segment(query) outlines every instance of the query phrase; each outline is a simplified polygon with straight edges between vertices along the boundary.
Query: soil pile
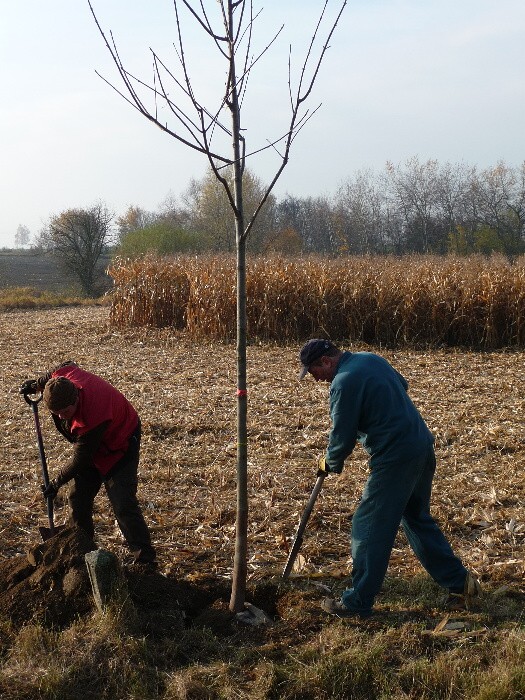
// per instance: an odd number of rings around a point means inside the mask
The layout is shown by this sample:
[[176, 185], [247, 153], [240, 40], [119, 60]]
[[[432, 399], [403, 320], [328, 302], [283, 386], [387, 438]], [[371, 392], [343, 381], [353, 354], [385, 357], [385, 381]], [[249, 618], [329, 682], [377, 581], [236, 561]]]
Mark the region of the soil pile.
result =
[[88, 552], [97, 548], [94, 542], [78, 528], [67, 527], [45, 542], [40, 543], [29, 549], [26, 556], [19, 555], [0, 563], [0, 610], [17, 626], [31, 621], [61, 628], [68, 625], [77, 617], [93, 610], [94, 602], [84, 556]]
[[[19, 555], [0, 563], [0, 614], [18, 627], [28, 623], [36, 623], [57, 629], [66, 628], [76, 619], [96, 611], [96, 607], [84, 555], [98, 548], [95, 544], [80, 528], [72, 526], [59, 531], [55, 536], [30, 548], [25, 556]], [[158, 636], [172, 636], [184, 627], [192, 625], [210, 627], [223, 634], [232, 632], [233, 615], [228, 609], [229, 587], [213, 577], [203, 576], [197, 581], [188, 581], [154, 572], [146, 572], [132, 566], [121, 566], [122, 580], [121, 590], [132, 604], [133, 622], [145, 633]]]

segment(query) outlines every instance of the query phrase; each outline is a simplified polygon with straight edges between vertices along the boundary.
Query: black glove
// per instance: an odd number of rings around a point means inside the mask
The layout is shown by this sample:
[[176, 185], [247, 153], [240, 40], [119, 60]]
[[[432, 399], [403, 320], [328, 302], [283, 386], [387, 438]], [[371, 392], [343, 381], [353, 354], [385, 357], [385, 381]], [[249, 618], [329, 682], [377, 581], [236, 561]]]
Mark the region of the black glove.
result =
[[26, 379], [19, 388], [19, 393], [23, 395], [32, 394], [36, 394], [39, 392], [37, 380]]
[[41, 488], [44, 498], [47, 499], [51, 497], [53, 500], [56, 496], [60, 487], [56, 480], [51, 480], [46, 487], [43, 483], [41, 486]]

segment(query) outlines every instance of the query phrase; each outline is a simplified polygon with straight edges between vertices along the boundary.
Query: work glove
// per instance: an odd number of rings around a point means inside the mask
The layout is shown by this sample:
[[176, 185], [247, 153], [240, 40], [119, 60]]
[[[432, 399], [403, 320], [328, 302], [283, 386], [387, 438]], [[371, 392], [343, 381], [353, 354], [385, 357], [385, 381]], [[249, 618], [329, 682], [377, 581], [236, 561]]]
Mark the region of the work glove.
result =
[[44, 497], [46, 499], [50, 498], [55, 499], [56, 496], [60, 487], [56, 480], [51, 480], [46, 487], [44, 483], [40, 486]]
[[318, 472], [318, 476], [322, 474], [326, 475], [326, 474], [330, 473], [330, 471], [326, 463], [326, 459], [324, 455], [318, 458], [317, 463]]
[[37, 394], [39, 392], [37, 380], [26, 379], [19, 388], [19, 393], [23, 395], [33, 394]]

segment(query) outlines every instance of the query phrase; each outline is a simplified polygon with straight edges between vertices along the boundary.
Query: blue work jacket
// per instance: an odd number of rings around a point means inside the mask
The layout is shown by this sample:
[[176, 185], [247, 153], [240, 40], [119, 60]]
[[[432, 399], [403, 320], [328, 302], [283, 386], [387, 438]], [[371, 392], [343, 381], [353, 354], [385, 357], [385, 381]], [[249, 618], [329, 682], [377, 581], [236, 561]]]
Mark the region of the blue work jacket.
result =
[[403, 460], [422, 452], [435, 440], [407, 392], [408, 384], [404, 377], [398, 372], [381, 356], [367, 352], [343, 352], [330, 387], [330, 415], [332, 423], [326, 457], [328, 471], [338, 473], [342, 472], [344, 461], [352, 452], [357, 442], [361, 443], [370, 456], [370, 467], [380, 463]]

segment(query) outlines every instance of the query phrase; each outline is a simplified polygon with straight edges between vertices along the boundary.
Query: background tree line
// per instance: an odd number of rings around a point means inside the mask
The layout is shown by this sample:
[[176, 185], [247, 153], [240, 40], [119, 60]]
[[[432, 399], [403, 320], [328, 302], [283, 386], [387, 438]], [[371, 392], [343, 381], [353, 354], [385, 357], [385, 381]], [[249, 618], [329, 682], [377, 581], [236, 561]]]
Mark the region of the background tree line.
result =
[[[326, 255], [441, 254], [503, 253], [510, 258], [525, 252], [525, 161], [520, 167], [511, 167], [502, 162], [485, 169], [459, 164], [440, 164], [435, 160], [421, 161], [415, 156], [402, 164], [388, 163], [380, 173], [369, 170], [359, 171], [342, 183], [333, 196], [299, 197], [288, 194], [280, 199], [270, 193], [247, 243], [251, 254], [284, 253], [288, 255], [313, 253]], [[102, 202], [86, 208], [70, 209], [50, 217], [49, 221], [33, 242], [33, 249], [53, 255], [61, 264], [65, 275], [77, 280], [86, 296], [95, 296], [100, 289], [102, 255], [114, 253], [126, 257], [135, 257], [151, 252], [163, 255], [206, 252], [232, 253], [234, 244], [230, 206], [222, 187], [210, 169], [202, 179], [193, 179], [180, 197], [168, 196], [157, 212], [151, 212], [134, 205], [117, 218]], [[245, 171], [243, 183], [246, 211], [250, 213], [260, 200], [266, 185], [250, 171]], [[21, 225], [16, 235], [18, 245], [26, 245], [29, 232]]]
[[[401, 165], [387, 164], [383, 172], [361, 171], [343, 182], [333, 197], [321, 196], [304, 198], [288, 195], [279, 200], [274, 195], [269, 198], [248, 244], [251, 252], [261, 254], [273, 252], [337, 254], [406, 254], [410, 253], [461, 254], [501, 252], [512, 257], [525, 251], [525, 163], [515, 169], [502, 162], [493, 167], [482, 170], [462, 164], [439, 164], [435, 159], [422, 162], [415, 156]], [[225, 196], [210, 172], [200, 180], [193, 180], [179, 201], [168, 197], [161, 211], [153, 214], [132, 206], [117, 220], [119, 249], [123, 255], [135, 255], [153, 250], [162, 254], [193, 251], [232, 252], [231, 216]], [[245, 185], [248, 211], [252, 201], [257, 202], [264, 185], [252, 173], [246, 172]]]

